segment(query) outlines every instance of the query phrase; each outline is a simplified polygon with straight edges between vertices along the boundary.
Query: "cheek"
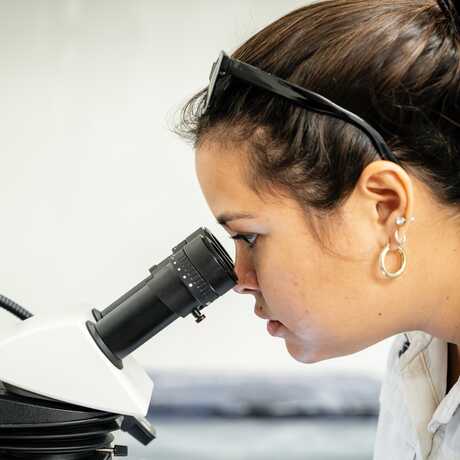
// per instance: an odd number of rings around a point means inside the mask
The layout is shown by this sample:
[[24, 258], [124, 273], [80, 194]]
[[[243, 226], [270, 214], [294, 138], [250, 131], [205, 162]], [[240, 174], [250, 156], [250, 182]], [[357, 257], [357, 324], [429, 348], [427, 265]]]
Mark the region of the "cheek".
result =
[[289, 329], [293, 330], [294, 326], [307, 320], [309, 313], [305, 290], [301, 278], [297, 273], [284, 270], [261, 270], [257, 272], [258, 274], [258, 281], [260, 289], [266, 305], [271, 314], [285, 324]]
[[[300, 342], [319, 344], [334, 336], [340, 327], [341, 316], [331, 304], [331, 296], [337, 295], [336, 289], [337, 279], [333, 272], [334, 266], [326, 266], [324, 258], [316, 257], [313, 248], [306, 251], [310, 255], [307, 260], [297, 246], [297, 252], [288, 247], [284, 247], [277, 251], [263, 251], [263, 257], [255, 260], [258, 282], [262, 297], [269, 313], [284, 324], [289, 332], [289, 336], [294, 340], [293, 347], [297, 349], [301, 346]], [[299, 345], [294, 341], [299, 340]]]
[[341, 315], [329, 305], [324, 308], [324, 300], [315, 296], [315, 292], [309, 292], [313, 289], [303, 281], [303, 277], [297, 272], [292, 273], [285, 270], [277, 272], [260, 272], [259, 279], [259, 286], [269, 314], [284, 324], [287, 329], [285, 338], [287, 343], [292, 349], [292, 354], [294, 358], [304, 362], [314, 362], [321, 359], [317, 356], [325, 342], [332, 339], [340, 329]]

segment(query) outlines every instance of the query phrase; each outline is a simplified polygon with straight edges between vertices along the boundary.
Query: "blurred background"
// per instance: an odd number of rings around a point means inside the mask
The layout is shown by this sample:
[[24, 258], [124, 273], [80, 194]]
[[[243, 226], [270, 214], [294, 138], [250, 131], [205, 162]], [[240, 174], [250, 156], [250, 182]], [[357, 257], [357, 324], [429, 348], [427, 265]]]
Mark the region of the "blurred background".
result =
[[[171, 248], [199, 226], [207, 226], [233, 255], [233, 243], [215, 221], [202, 196], [194, 172], [193, 149], [171, 132], [183, 102], [207, 85], [210, 69], [220, 50], [230, 53], [242, 42], [271, 21], [309, 2], [293, 0], [216, 0], [124, 0], [0, 0], [0, 127], [1, 185], [0, 292], [30, 309], [35, 314], [104, 308], [148, 275], [148, 268], [170, 254]], [[135, 458], [220, 458], [270, 458], [349, 459], [371, 458], [378, 405], [378, 390], [385, 368], [391, 338], [353, 355], [309, 365], [296, 362], [288, 355], [282, 340], [267, 335], [264, 322], [253, 315], [253, 298], [231, 292], [208, 307], [206, 320], [198, 325], [191, 318], [180, 319], [133, 354], [151, 373], [156, 383], [151, 415], [160, 437], [147, 448], [132, 446]], [[0, 311], [0, 332], [17, 321], [13, 316]], [[220, 420], [207, 423], [207, 416]]]

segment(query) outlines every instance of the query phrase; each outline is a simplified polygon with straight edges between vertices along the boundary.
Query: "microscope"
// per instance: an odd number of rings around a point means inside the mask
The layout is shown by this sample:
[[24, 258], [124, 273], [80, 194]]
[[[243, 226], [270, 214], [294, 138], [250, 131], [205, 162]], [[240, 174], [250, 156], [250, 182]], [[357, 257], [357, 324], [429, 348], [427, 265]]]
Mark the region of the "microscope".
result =
[[107, 460], [117, 456], [127, 456], [127, 446], [112, 445], [114, 439], [113, 432], [120, 430], [127, 432], [144, 446], [150, 443], [157, 435], [146, 417], [153, 389], [153, 382], [131, 353], [178, 318], [187, 316], [191, 313], [198, 323], [205, 318], [201, 310], [233, 287], [237, 281], [232, 259], [212, 233], [207, 228], [201, 227], [172, 249], [172, 254], [149, 269], [150, 275], [102, 311], [94, 309], [86, 314], [54, 314], [35, 316], [6, 297], [0, 296], [0, 305], [23, 320], [11, 327], [0, 338], [0, 460], [32, 459], [37, 460]]

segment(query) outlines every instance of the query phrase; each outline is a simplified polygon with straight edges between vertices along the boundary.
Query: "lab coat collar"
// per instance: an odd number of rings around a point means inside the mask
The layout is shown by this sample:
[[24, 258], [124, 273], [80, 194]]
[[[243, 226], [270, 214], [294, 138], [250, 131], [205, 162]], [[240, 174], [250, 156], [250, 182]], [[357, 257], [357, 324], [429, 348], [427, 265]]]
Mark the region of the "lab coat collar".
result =
[[447, 343], [422, 331], [412, 331], [404, 334], [405, 340], [400, 351], [399, 366], [403, 390], [412, 422], [418, 437], [422, 459], [429, 455], [432, 447], [432, 436], [427, 433], [434, 433], [441, 423], [448, 423], [460, 402], [460, 386], [458, 382], [445, 398], [447, 371]]

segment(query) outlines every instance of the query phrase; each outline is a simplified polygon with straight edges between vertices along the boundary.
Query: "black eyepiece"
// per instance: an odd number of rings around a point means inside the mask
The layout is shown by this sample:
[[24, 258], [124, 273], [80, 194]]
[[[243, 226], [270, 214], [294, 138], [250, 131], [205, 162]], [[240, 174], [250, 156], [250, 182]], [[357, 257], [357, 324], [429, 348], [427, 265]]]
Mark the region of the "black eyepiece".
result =
[[237, 280], [232, 259], [213, 234], [207, 228], [199, 228], [171, 250], [172, 254], [157, 265], [150, 268], [150, 276], [142, 281], [103, 311], [93, 310], [96, 322], [87, 321], [88, 329], [100, 348], [117, 367], [122, 368], [121, 360], [180, 316], [185, 317], [191, 312], [198, 323], [204, 318], [201, 310], [235, 286]]

